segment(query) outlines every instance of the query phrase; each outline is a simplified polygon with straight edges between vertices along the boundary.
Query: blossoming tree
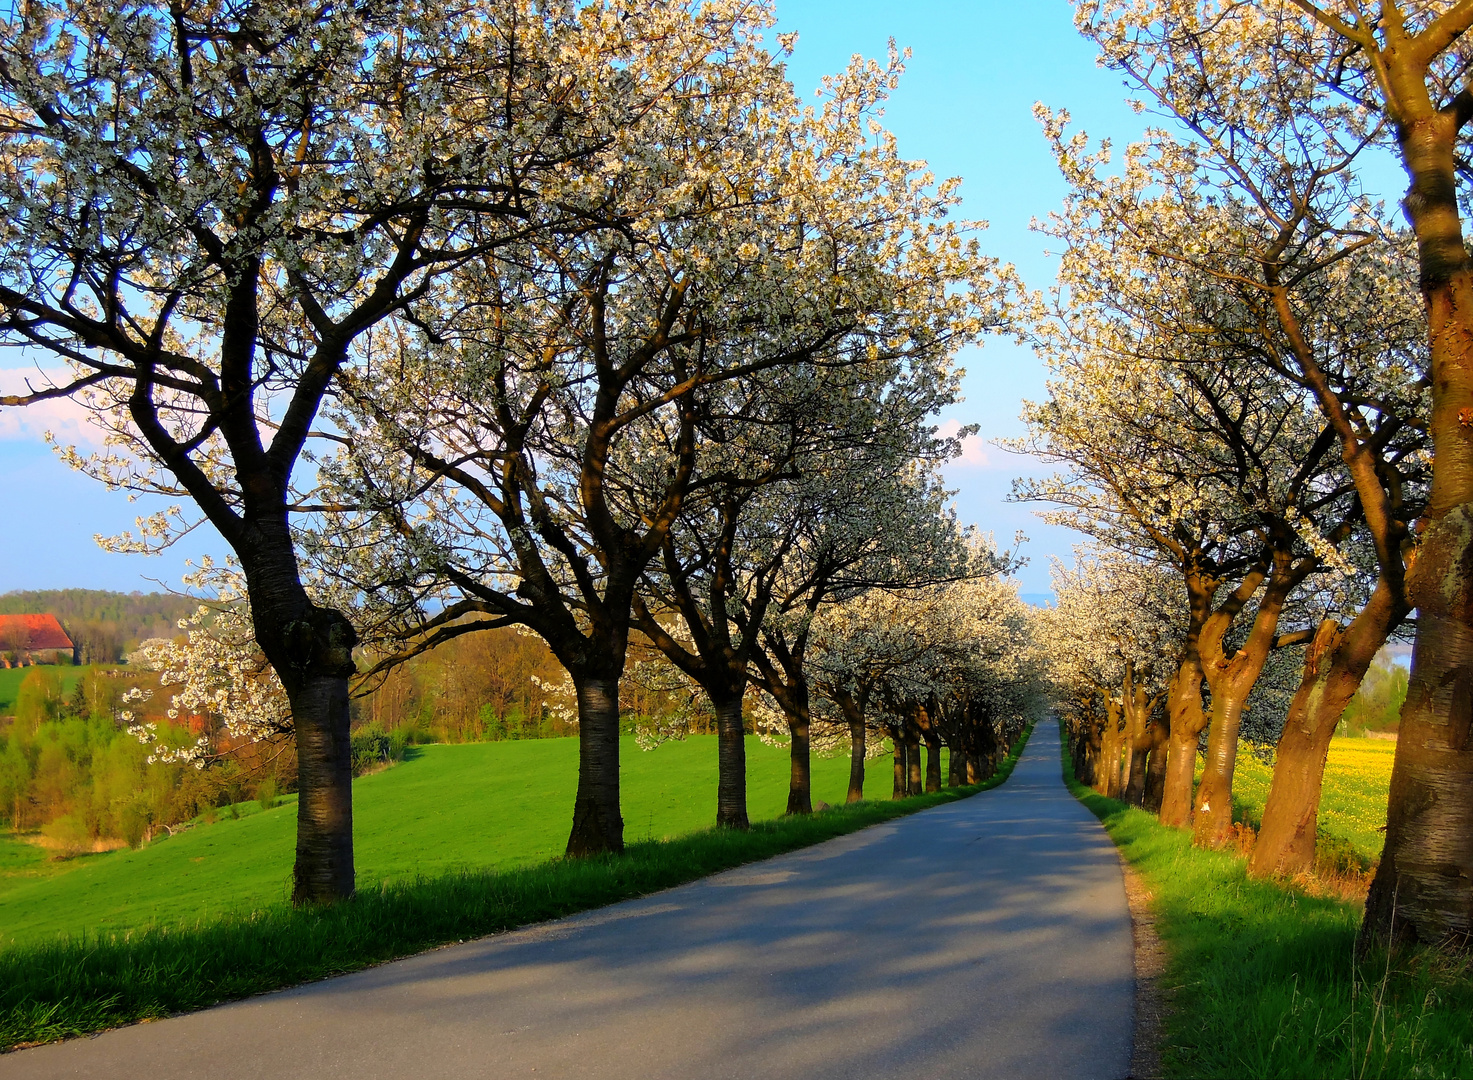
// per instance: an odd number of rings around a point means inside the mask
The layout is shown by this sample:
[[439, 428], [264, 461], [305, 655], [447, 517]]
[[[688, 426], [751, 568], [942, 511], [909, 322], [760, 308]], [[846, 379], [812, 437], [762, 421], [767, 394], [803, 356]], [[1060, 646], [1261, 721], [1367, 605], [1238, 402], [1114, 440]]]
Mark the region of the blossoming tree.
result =
[[[628, 2], [558, 10], [529, 0], [492, 4], [304, 7], [282, 3], [192, 6], [71, 1], [14, 8], [0, 22], [0, 130], [6, 159], [0, 178], [0, 336], [62, 363], [4, 406], [69, 396], [91, 407], [112, 438], [107, 452], [70, 461], [113, 486], [187, 497], [236, 554], [250, 595], [254, 634], [290, 699], [301, 793], [293, 896], [299, 903], [347, 896], [354, 888], [347, 677], [354, 671], [355, 630], [341, 611], [316, 604], [301, 582], [293, 515], [320, 509], [301, 467], [324, 402], [363, 358], [374, 329], [398, 318], [418, 319], [446, 300], [445, 275], [513, 238], [539, 233], [574, 234], [604, 224], [588, 180], [611, 169], [609, 150], [633, 120], [669, 89], [665, 72], [729, 36], [734, 5], [703, 4], [702, 17]], [[189, 525], [178, 512], [145, 520], [143, 538], [120, 538], [125, 547], [163, 543]]]
[[[1367, 912], [1366, 939], [1388, 935], [1401, 866], [1445, 866], [1445, 839], [1463, 814], [1460, 751], [1443, 737], [1457, 707], [1445, 691], [1460, 661], [1445, 643], [1465, 637], [1461, 540], [1467, 493], [1466, 380], [1468, 261], [1458, 209], [1456, 150], [1473, 111], [1473, 99], [1460, 84], [1464, 61], [1459, 42], [1473, 18], [1466, 3], [1328, 4], [1283, 0], [1270, 5], [1082, 4], [1079, 24], [1102, 44], [1102, 58], [1124, 71], [1145, 97], [1191, 129], [1205, 159], [1266, 225], [1239, 282], [1261, 294], [1284, 341], [1279, 366], [1314, 390], [1320, 409], [1332, 422], [1366, 510], [1380, 581], [1349, 626], [1322, 625], [1283, 744], [1253, 870], [1299, 870], [1312, 858], [1315, 812], [1328, 735], [1380, 642], [1414, 605], [1418, 610], [1418, 684], [1427, 690], [1408, 697], [1413, 737], [1399, 746], [1387, 848]], [[1405, 361], [1385, 363], [1386, 380], [1338, 378], [1343, 360], [1297, 334], [1301, 322], [1344, 317], [1327, 305], [1315, 313], [1292, 295], [1303, 281], [1374, 245], [1387, 227], [1357, 186], [1359, 165], [1368, 144], [1391, 149], [1407, 170], [1411, 186], [1402, 206], [1410, 226], [1416, 275], [1361, 266], [1362, 281], [1388, 301], [1361, 338], [1406, 342], [1408, 295], [1420, 291], [1420, 346]], [[1469, 888], [1449, 886], [1467, 876], [1416, 868], [1400, 894], [1409, 905], [1403, 933], [1424, 940], [1444, 940], [1454, 924], [1466, 927]], [[1401, 424], [1426, 432], [1437, 451], [1428, 493], [1406, 477], [1408, 462], [1387, 449], [1386, 435]], [[1425, 509], [1424, 533], [1415, 547], [1412, 523]]]
[[[954, 382], [949, 357], [995, 319], [1000, 277], [961, 224], [941, 220], [956, 202], [953, 183], [939, 184], [900, 155], [875, 118], [902, 65], [859, 62], [827, 82], [821, 109], [804, 110], [760, 37], [772, 18], [766, 7], [734, 4], [743, 11], [709, 54], [650, 69], [669, 78], [671, 107], [647, 109], [607, 150], [613, 161], [585, 193], [618, 228], [547, 241], [540, 234], [498, 249], [450, 276], [456, 302], [375, 342], [376, 360], [346, 387], [338, 424], [350, 437], [325, 469], [344, 513], [315, 543], [318, 564], [363, 588], [378, 581], [380, 602], [400, 606], [412, 649], [489, 627], [518, 622], [540, 634], [573, 678], [579, 702], [580, 779], [567, 851], [580, 854], [622, 849], [618, 756], [618, 698], [641, 576], [667, 547], [686, 507], [727, 482], [735, 448], [750, 425], [780, 424], [783, 402], [821, 401], [816, 427], [836, 428], [845, 395], [882, 401], [887, 390], [941, 402]], [[789, 471], [786, 449], [744, 460], [742, 482], [760, 485]], [[836, 387], [824, 398], [811, 390], [824, 381]], [[675, 5], [695, 21], [693, 5]]]

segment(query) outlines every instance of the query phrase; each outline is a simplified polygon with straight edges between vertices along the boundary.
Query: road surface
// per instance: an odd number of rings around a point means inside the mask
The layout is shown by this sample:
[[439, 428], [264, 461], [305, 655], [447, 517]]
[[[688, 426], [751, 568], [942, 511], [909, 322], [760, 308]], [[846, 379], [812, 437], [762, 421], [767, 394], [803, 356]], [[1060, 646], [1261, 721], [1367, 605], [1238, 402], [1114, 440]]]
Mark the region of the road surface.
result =
[[632, 902], [435, 951], [378, 968], [167, 1020], [0, 1056], [0, 1078], [106, 1077], [112, 1080], [224, 1080], [532, 1077], [649, 1080], [1057, 1077], [1117, 1080], [1129, 1071], [1134, 983], [1131, 927], [1118, 859], [1102, 828], [1060, 782], [1058, 731], [1041, 723], [1008, 783], [990, 792]]

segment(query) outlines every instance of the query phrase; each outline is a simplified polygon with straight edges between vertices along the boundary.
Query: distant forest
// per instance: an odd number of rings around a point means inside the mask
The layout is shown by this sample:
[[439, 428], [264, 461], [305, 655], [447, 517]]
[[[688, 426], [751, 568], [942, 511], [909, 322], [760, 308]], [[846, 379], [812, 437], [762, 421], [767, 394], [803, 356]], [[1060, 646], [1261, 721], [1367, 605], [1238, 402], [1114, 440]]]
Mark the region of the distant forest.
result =
[[165, 593], [120, 592], [80, 589], [22, 590], [0, 594], [0, 614], [49, 613], [55, 615], [79, 649], [81, 663], [117, 663], [141, 641], [151, 637], [173, 637], [177, 632], [177, 621], [196, 610], [199, 601], [187, 597]]

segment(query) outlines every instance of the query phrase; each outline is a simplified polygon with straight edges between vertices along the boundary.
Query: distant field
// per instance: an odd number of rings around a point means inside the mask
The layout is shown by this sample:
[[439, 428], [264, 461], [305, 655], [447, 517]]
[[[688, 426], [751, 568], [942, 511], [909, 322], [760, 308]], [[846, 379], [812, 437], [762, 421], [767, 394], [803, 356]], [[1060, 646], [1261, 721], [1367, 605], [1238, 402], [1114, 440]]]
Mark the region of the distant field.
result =
[[[566, 842], [577, 779], [577, 740], [557, 739], [421, 747], [413, 758], [355, 783], [355, 836], [358, 880], [361, 885], [432, 875], [454, 868], [491, 868], [530, 864], [560, 855]], [[61, 864], [45, 862], [39, 849], [15, 839], [0, 837], [0, 946], [70, 933], [174, 922], [230, 910], [249, 910], [287, 900], [295, 834], [294, 799], [277, 808], [196, 828], [138, 850], [92, 855]], [[664, 838], [711, 825], [715, 814], [716, 736], [698, 736], [642, 753], [630, 737], [622, 741], [625, 839]], [[754, 820], [779, 817], [786, 805], [788, 752], [748, 739], [749, 807]], [[848, 758], [813, 759], [813, 798], [838, 805], [847, 791]], [[888, 799], [891, 789], [890, 761], [886, 758], [870, 763], [865, 791], [870, 798]]]
[[[0, 715], [11, 715], [21, 681], [33, 668], [0, 668]], [[60, 673], [65, 693], [70, 693], [85, 674], [92, 668], [88, 665], [77, 666], [57, 665], [52, 669]]]
[[[1331, 742], [1325, 776], [1320, 814], [1320, 827], [1327, 832], [1351, 842], [1362, 857], [1370, 862], [1379, 859], [1383, 847], [1390, 777], [1396, 746], [1395, 741], [1360, 738], [1334, 738]], [[1256, 826], [1260, 821], [1269, 790], [1272, 769], [1244, 747], [1240, 751], [1234, 778], [1234, 802], [1243, 815]]]

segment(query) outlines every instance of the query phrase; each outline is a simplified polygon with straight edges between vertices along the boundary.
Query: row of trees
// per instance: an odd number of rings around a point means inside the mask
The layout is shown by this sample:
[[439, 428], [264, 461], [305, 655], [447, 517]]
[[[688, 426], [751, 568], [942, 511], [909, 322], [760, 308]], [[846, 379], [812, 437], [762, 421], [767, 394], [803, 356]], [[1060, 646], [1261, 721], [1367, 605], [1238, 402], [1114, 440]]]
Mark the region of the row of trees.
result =
[[[1362, 940], [1464, 941], [1473, 929], [1473, 882], [1467, 644], [1473, 617], [1468, 571], [1473, 474], [1470, 263], [1460, 218], [1462, 142], [1473, 102], [1462, 83], [1473, 3], [1211, 4], [1095, 0], [1077, 3], [1077, 23], [1161, 124], [1125, 152], [1121, 168], [1068, 127], [1068, 114], [1039, 111], [1071, 195], [1045, 228], [1062, 246], [1060, 285], [1037, 320], [1036, 340], [1054, 372], [1047, 401], [1027, 407], [1028, 447], [1062, 467], [1057, 477], [1019, 487], [1095, 541], [1074, 570], [1059, 570], [1060, 609], [1052, 619], [1080, 768], [1212, 845], [1231, 827], [1233, 769], [1245, 709], [1292, 673], [1270, 795], [1249, 869], [1262, 874], [1303, 870], [1313, 857], [1321, 779], [1330, 737], [1378, 650], [1415, 615], [1416, 643], [1392, 782], [1386, 847], [1368, 901]], [[1411, 180], [1400, 223], [1366, 188], [1363, 177], [1383, 150], [1401, 162]], [[1193, 791], [1193, 765], [1206, 737], [1202, 783]]]
[[[111, 436], [105, 452], [69, 461], [114, 487], [187, 498], [232, 549], [239, 570], [218, 570], [222, 607], [182, 639], [141, 650], [192, 711], [211, 711], [248, 736], [294, 735], [300, 795], [294, 899], [329, 900], [353, 892], [349, 679], [382, 676], [424, 648], [514, 624], [540, 635], [573, 682], [581, 764], [569, 854], [619, 850], [619, 687], [636, 629], [711, 702], [721, 739], [720, 823], [746, 824], [741, 702], [755, 685], [781, 714], [793, 748], [789, 811], [808, 812], [814, 639], [824, 609], [866, 595], [1001, 576], [1008, 560], [957, 530], [935, 471], [958, 448], [927, 420], [956, 399], [955, 351], [999, 321], [1010, 282], [951, 215], [956, 191], [901, 157], [877, 118], [903, 64], [857, 61], [825, 82], [817, 108], [803, 107], [763, 37], [771, 6], [743, 0], [547, 5], [539, 1], [315, 7], [276, 3], [190, 7], [75, 1], [17, 9], [0, 23], [0, 126], [10, 166], [0, 176], [0, 336], [64, 360], [67, 370], [4, 405], [69, 396], [87, 405]], [[1006, 714], [977, 696], [986, 679], [955, 675], [902, 698], [910, 716], [972, 734]], [[197, 523], [178, 508], [147, 518], [115, 548], [155, 550]], [[968, 760], [986, 761], [985, 738], [963, 734]]]

